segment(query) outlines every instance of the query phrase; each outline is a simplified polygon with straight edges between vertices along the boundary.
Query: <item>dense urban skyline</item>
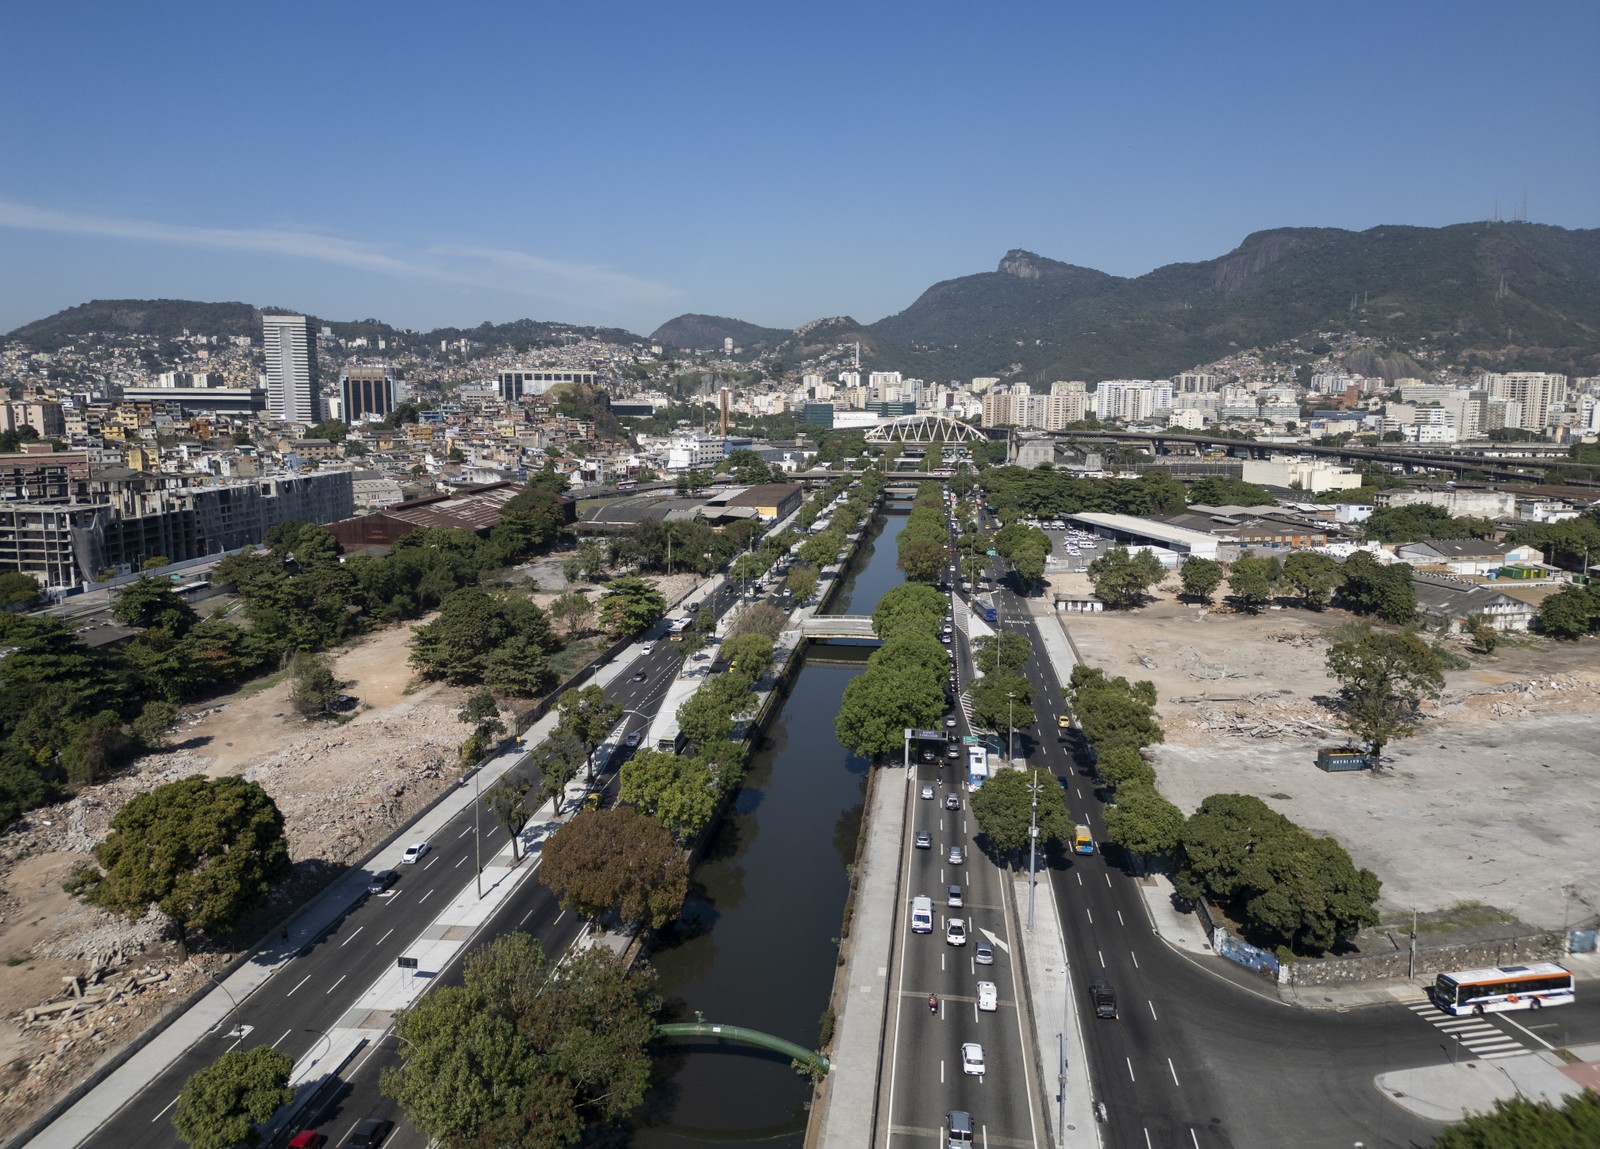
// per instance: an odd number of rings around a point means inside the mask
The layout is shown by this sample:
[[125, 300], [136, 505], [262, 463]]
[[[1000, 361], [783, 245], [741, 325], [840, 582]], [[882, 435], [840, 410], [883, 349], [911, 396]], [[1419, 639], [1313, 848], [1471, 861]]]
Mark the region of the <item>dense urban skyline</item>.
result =
[[685, 310], [721, 314], [781, 327], [840, 312], [867, 322], [904, 308], [931, 282], [988, 269], [1012, 246], [1121, 275], [1223, 254], [1252, 231], [1279, 226], [1439, 225], [1501, 214], [1572, 227], [1600, 226], [1599, 83], [1586, 56], [1600, 37], [1600, 8], [1542, 0], [1519, 9], [1358, 4], [1334, 13], [1249, 3], [1221, 13], [1173, 4], [996, 10], [947, 5], [763, 9], [711, 4], [673, 13], [637, 4], [590, 12], [497, 5], [454, 25], [416, 3], [350, 11], [290, 3], [272, 21], [296, 36], [265, 36], [257, 13], [181, 3], [150, 12], [101, 4], [20, 10], [12, 24], [20, 52], [0, 80], [0, 155], [0, 331], [95, 297], [237, 299], [348, 319], [371, 315], [419, 328], [525, 317], [622, 326], [643, 333]]

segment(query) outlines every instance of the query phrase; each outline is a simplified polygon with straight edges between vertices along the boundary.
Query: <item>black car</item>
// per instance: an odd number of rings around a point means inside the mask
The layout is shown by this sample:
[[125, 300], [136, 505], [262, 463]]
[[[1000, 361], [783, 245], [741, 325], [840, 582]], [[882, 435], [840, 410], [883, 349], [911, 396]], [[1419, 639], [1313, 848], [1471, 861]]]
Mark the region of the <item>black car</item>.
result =
[[1116, 1019], [1118, 1015], [1116, 997], [1110, 985], [1106, 982], [1097, 980], [1090, 983], [1088, 990], [1095, 1016], [1102, 1019]]
[[391, 869], [374, 873], [368, 882], [367, 889], [368, 894], [381, 894], [385, 892], [399, 880], [399, 872]]
[[369, 1118], [362, 1121], [355, 1127], [346, 1143], [347, 1149], [376, 1149], [387, 1137], [393, 1128], [393, 1121]]
[[635, 672], [631, 679], [636, 682], [642, 682], [646, 680], [647, 676], [645, 671], [642, 670]]

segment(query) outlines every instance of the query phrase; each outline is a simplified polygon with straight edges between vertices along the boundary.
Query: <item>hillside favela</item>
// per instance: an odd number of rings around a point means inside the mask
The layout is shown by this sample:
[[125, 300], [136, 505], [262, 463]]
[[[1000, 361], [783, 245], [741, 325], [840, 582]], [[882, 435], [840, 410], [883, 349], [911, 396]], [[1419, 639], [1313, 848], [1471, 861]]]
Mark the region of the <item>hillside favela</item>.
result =
[[9, 11], [0, 122], [0, 1149], [1600, 1149], [1600, 147], [1600, 4], [1432, 5], [650, 4], [122, 5], [88, 0]]

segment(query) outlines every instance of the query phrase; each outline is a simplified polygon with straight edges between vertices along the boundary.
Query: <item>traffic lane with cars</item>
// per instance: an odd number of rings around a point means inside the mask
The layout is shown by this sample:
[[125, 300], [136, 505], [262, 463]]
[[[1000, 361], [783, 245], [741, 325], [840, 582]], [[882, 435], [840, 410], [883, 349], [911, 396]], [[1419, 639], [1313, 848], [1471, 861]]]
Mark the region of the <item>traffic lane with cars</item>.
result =
[[[1023, 1048], [1016, 1003], [1012, 947], [1002, 899], [1003, 873], [972, 847], [975, 830], [963, 787], [947, 775], [940, 786], [934, 764], [920, 764], [907, 800], [913, 803], [908, 827], [929, 832], [932, 847], [917, 850], [908, 839], [901, 944], [897, 958], [897, 1007], [890, 1012], [890, 1047], [884, 1054], [889, 1131], [880, 1144], [926, 1144], [950, 1109], [971, 1112], [978, 1137], [1009, 1139], [1004, 1143], [1043, 1144], [1034, 1113], [1030, 1088], [1037, 1086], [1029, 1056]], [[927, 894], [934, 903], [933, 933], [915, 934], [909, 930], [910, 898]], [[987, 1070], [980, 1078], [963, 1073], [961, 1050], [968, 1041], [982, 1045]], [[978, 981], [995, 983], [998, 1008], [993, 1012], [978, 1010]], [[949, 945], [947, 933], [951, 918], [960, 918], [967, 927], [965, 945]], [[965, 849], [964, 864], [952, 865], [947, 857], [951, 845]], [[950, 885], [961, 886], [961, 907], [948, 906]], [[960, 809], [947, 809], [943, 798], [951, 792], [960, 796]], [[993, 964], [977, 964], [980, 943], [992, 954]], [[920, 798], [923, 785], [934, 786], [935, 798]], [[938, 1011], [928, 1009], [928, 994], [938, 996]]]
[[[380, 1077], [383, 1069], [400, 1065], [400, 1044], [391, 1030], [371, 1049], [357, 1058], [340, 1084], [316, 1099], [299, 1127], [314, 1128], [328, 1136], [330, 1146], [341, 1146], [348, 1131], [363, 1119], [377, 1117], [396, 1123], [385, 1149], [427, 1149], [431, 1141], [409, 1124], [397, 1103], [381, 1094]], [[543, 884], [534, 881], [521, 884], [485, 925], [479, 936], [485, 941], [504, 933], [519, 931], [536, 935], [551, 962], [557, 962], [582, 932], [586, 923], [574, 914], [562, 911]], [[436, 978], [437, 985], [461, 985], [464, 968], [459, 957]]]

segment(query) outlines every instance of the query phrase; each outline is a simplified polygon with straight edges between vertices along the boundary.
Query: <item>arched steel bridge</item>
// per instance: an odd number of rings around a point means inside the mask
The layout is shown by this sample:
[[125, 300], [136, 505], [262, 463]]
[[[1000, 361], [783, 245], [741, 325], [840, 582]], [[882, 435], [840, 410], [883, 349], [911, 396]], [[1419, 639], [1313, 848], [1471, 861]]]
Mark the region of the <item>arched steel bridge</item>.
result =
[[979, 429], [959, 420], [943, 415], [914, 414], [894, 418], [870, 428], [864, 436], [867, 443], [911, 442], [917, 443], [986, 441], [988, 437]]

